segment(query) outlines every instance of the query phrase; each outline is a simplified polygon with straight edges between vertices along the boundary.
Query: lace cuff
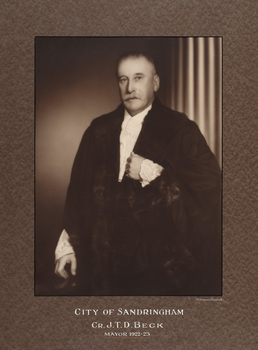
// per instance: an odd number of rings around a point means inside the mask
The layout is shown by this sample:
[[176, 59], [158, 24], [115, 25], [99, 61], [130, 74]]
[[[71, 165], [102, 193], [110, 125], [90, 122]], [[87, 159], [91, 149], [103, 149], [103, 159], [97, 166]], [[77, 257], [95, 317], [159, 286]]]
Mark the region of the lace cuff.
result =
[[56, 261], [65, 255], [71, 254], [73, 253], [74, 255], [74, 251], [70, 243], [69, 242], [69, 237], [68, 233], [64, 230], [63, 230], [60, 236], [56, 247], [55, 254], [55, 261]]
[[163, 167], [156, 163], [148, 159], [146, 159], [142, 162], [141, 166], [140, 173], [142, 187], [144, 187], [159, 176], [160, 176], [163, 170]]

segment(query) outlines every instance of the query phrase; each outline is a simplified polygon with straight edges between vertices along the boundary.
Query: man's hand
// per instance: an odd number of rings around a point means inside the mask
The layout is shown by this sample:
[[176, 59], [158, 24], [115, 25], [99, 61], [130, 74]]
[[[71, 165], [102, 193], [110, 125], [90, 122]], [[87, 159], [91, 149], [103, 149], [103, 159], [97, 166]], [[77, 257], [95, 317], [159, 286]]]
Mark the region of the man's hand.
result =
[[130, 157], [127, 159], [126, 170], [126, 176], [127, 176], [135, 180], [141, 180], [140, 174], [141, 166], [142, 162], [146, 159], [132, 152]]
[[76, 259], [75, 254], [66, 254], [68, 255], [64, 255], [64, 256], [57, 260], [55, 270], [55, 274], [62, 278], [67, 279], [68, 279], [69, 276], [66, 270], [65, 269], [66, 264], [71, 264], [71, 273], [74, 277], [76, 275], [77, 263]]

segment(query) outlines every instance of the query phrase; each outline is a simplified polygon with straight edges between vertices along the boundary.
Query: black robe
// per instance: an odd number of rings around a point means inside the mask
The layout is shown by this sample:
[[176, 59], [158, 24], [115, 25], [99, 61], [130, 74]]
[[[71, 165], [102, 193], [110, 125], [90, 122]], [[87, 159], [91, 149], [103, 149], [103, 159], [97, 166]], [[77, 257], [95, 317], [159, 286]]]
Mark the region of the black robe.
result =
[[122, 183], [118, 182], [120, 154], [120, 144], [119, 140], [124, 113], [124, 108], [121, 104], [115, 111], [95, 119], [84, 134], [74, 163], [65, 206], [64, 225], [76, 254], [78, 263], [78, 277], [80, 284], [78, 294], [93, 295], [221, 295], [220, 175], [220, 169], [215, 158], [196, 124], [188, 119], [185, 115], [165, 107], [155, 98], [152, 108], [145, 118], [141, 131], [134, 148], [134, 153], [161, 165], [164, 169], [161, 175], [144, 188], [139, 181], [124, 177]]

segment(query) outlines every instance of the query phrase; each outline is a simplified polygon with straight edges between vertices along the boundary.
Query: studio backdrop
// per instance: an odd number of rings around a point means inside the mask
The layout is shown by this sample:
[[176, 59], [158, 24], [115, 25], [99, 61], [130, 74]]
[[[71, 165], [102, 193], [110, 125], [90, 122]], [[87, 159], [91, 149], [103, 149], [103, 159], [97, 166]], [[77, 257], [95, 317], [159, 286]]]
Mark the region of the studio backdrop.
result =
[[94, 118], [114, 110], [120, 102], [116, 76], [116, 65], [118, 57], [123, 53], [129, 51], [147, 51], [154, 57], [161, 82], [158, 97], [162, 103], [185, 114], [197, 123], [209, 146], [221, 166], [222, 84], [222, 37], [183, 37], [179, 38], [161, 37], [125, 37], [104, 38], [86, 37], [37, 37], [35, 41], [35, 94], [36, 98], [35, 111], [35, 182], [36, 202], [35, 249], [35, 294], [50, 294], [54, 287], [54, 252], [57, 241], [62, 229], [62, 219], [66, 193], [69, 182], [72, 164], [82, 136], [85, 130]]

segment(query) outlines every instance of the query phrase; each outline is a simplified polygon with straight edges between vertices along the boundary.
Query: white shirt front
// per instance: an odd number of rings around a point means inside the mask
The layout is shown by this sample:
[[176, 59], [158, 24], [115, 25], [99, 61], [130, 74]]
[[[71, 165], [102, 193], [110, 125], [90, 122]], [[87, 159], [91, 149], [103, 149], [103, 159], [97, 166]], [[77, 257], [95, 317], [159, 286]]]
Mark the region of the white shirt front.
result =
[[135, 145], [141, 130], [144, 119], [153, 105], [151, 105], [143, 111], [133, 117], [125, 110], [124, 116], [124, 120], [121, 127], [120, 140], [120, 168], [118, 181], [121, 182], [123, 178], [128, 157], [130, 157]]

